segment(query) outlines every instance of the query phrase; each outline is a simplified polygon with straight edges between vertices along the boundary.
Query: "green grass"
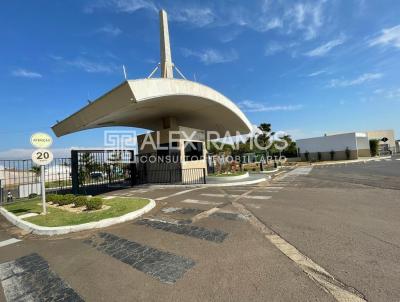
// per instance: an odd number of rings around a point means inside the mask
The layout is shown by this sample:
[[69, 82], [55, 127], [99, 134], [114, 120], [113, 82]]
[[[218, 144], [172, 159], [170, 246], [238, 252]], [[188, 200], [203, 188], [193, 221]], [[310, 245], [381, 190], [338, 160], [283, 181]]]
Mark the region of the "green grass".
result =
[[[112, 207], [104, 211], [93, 212], [73, 213], [60, 209], [49, 207], [47, 207], [48, 215], [41, 215], [24, 219], [27, 221], [37, 225], [51, 227], [71, 225], [75, 225], [97, 221], [108, 218], [121, 216], [139, 209], [145, 206], [150, 202], [146, 199], [122, 198], [116, 198], [109, 200], [104, 200], [103, 204]], [[28, 201], [18, 202], [4, 206], [8, 211], [18, 216], [27, 213], [41, 213], [42, 209], [39, 198]]]
[[70, 180], [61, 180], [59, 181], [55, 180], [57, 181], [46, 182], [45, 185], [46, 188], [52, 188], [63, 187], [72, 186], [72, 181]]
[[222, 174], [212, 173], [208, 174], [208, 176], [217, 177], [225, 177], [238, 176], [243, 175], [247, 172], [233, 172], [235, 173], [226, 174]]

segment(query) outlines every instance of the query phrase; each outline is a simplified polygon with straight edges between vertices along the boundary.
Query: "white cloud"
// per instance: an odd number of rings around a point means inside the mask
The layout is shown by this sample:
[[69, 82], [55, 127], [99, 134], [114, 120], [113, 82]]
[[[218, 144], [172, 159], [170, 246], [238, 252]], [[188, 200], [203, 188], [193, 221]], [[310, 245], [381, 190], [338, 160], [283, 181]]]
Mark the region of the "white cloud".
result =
[[264, 53], [267, 57], [268, 56], [274, 55], [280, 52], [291, 52], [292, 57], [294, 57], [296, 56], [296, 52], [294, 51], [293, 50], [294, 47], [298, 45], [298, 43], [296, 42], [286, 43], [282, 43], [274, 41], [271, 42], [266, 45]]
[[261, 18], [259, 22], [254, 25], [253, 28], [261, 32], [265, 32], [273, 29], [282, 28], [283, 26], [283, 22], [280, 18], [276, 17], [272, 17], [274, 18], [264, 18], [266, 19]]
[[386, 99], [394, 100], [392, 99], [400, 100], [400, 88], [396, 89], [378, 89], [374, 90], [374, 94], [375, 94]]
[[[16, 148], [14, 149], [4, 150], [0, 151], [0, 158], [8, 160], [19, 159], [30, 159], [33, 151], [35, 150], [33, 149]], [[55, 158], [61, 158], [70, 157], [70, 150], [73, 148], [52, 148], [52, 152]]]
[[295, 4], [291, 1], [262, 1], [261, 5], [248, 5], [248, 3], [239, 1], [230, 3], [226, 3], [222, 1], [215, 1], [210, 5], [195, 6], [187, 1], [177, 1], [163, 2], [156, 0], [94, 0], [84, 9], [88, 13], [92, 13], [98, 10], [108, 10], [119, 13], [132, 13], [141, 9], [149, 11], [155, 14], [162, 7], [166, 9], [169, 15], [171, 21], [188, 23], [198, 27], [210, 26], [227, 27], [234, 25], [241, 27], [248, 28], [260, 32], [264, 32], [272, 30], [279, 30], [283, 33], [292, 34], [303, 33], [304, 39], [309, 40], [315, 38], [318, 34], [325, 21], [323, 12], [325, 8], [326, 0], [305, 0]]
[[398, 25], [393, 27], [384, 29], [382, 30], [380, 35], [369, 42], [369, 45], [372, 46], [380, 45], [387, 46], [389, 45], [398, 48], [400, 48], [400, 25]]
[[299, 110], [303, 108], [303, 105], [300, 104], [296, 105], [280, 105], [268, 106], [265, 104], [256, 102], [249, 100], [244, 100], [238, 104], [241, 109], [246, 112], [260, 112], [281, 111], [294, 111]]
[[85, 12], [92, 13], [96, 10], [103, 9], [111, 9], [117, 12], [132, 13], [136, 11], [141, 9], [145, 9], [149, 10], [153, 12], [157, 12], [158, 10], [157, 6], [152, 1], [148, 0], [100, 0], [96, 1], [92, 1], [85, 9]]
[[111, 73], [115, 72], [118, 68], [119, 67], [114, 64], [108, 63], [95, 62], [84, 58], [78, 58], [76, 59], [71, 61], [67, 61], [66, 64], [77, 68], [89, 73]]
[[357, 78], [352, 80], [345, 80], [335, 79], [331, 80], [329, 87], [346, 87], [358, 85], [375, 80], [379, 79], [383, 77], [383, 73], [364, 73]]
[[16, 77], [33, 78], [42, 78], [42, 74], [24, 69], [17, 69], [13, 71], [12, 70], [12, 75]]
[[213, 11], [209, 8], [179, 8], [181, 9], [170, 10], [169, 17], [171, 21], [183, 22], [190, 23], [196, 26], [201, 27], [205, 26], [214, 22], [216, 17]]
[[98, 29], [97, 32], [102, 33], [104, 33], [111, 36], [117, 36], [121, 34], [122, 32], [123, 31], [119, 28], [109, 24]]
[[289, 31], [299, 30], [304, 32], [304, 37], [306, 40], [310, 40], [316, 37], [318, 33], [324, 22], [323, 17], [323, 5], [326, 1], [323, 0], [311, 3], [298, 3], [294, 5], [286, 11], [286, 16], [289, 21]]
[[266, 56], [270, 56], [275, 54], [285, 49], [284, 45], [276, 42], [272, 42], [268, 44], [265, 49], [265, 52], [264, 52]]
[[337, 39], [330, 41], [304, 54], [307, 56], [311, 57], [324, 56], [334, 48], [338, 46], [343, 44], [345, 41], [345, 37], [343, 36]]
[[206, 65], [220, 63], [224, 63], [231, 62], [237, 60], [239, 56], [238, 55], [236, 51], [232, 49], [230, 51], [226, 52], [222, 52], [215, 49], [207, 49], [203, 51], [195, 51], [188, 49], [184, 48], [182, 49], [182, 53], [185, 57], [189, 57], [191, 56], [199, 58], [201, 62], [205, 63]]
[[307, 76], [311, 77], [315, 77], [322, 74], [326, 73], [326, 71], [324, 70], [319, 70], [317, 71], [316, 71], [312, 73], [311, 73]]

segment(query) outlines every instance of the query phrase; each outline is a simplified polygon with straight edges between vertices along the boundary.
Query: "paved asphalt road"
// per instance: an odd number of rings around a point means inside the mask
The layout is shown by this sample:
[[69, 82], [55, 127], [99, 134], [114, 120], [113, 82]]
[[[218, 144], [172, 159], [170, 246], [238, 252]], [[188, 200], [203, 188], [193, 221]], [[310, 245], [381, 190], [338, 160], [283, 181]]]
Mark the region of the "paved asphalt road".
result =
[[[138, 196], [158, 199], [156, 208], [142, 219], [100, 230], [47, 238], [24, 234], [0, 217], [0, 301], [18, 301], [22, 297], [27, 297], [33, 301], [55, 300], [82, 301], [335, 301], [334, 296], [326, 291], [321, 284], [309, 277], [297, 259], [302, 254], [324, 269], [348, 292], [355, 292], [368, 301], [400, 301], [400, 160], [393, 160], [333, 166], [319, 166], [300, 168], [275, 176], [272, 181], [253, 186], [221, 188], [185, 189], [146, 189], [134, 188], [107, 194], [122, 196]], [[23, 239], [19, 242], [7, 241], [13, 238]], [[274, 230], [274, 236], [267, 235]]]

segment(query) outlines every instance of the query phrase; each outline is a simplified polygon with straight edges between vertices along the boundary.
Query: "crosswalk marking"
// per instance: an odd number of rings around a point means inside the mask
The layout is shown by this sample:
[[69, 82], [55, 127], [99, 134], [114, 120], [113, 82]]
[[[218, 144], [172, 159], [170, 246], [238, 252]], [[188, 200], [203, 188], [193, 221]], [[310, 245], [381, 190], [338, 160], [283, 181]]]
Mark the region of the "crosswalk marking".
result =
[[257, 196], [247, 195], [242, 197], [243, 198], [249, 199], [262, 200], [267, 200], [272, 198], [272, 196]]
[[194, 189], [190, 189], [182, 191], [166, 196], [161, 197], [154, 199], [157, 201], [159, 201], [167, 199], [171, 197], [173, 197], [188, 193], [189, 192], [191, 192], [197, 190], [204, 189], [202, 188], [192, 188]]
[[16, 243], [21, 241], [20, 239], [12, 238], [11, 239], [5, 240], [0, 242], [0, 247], [2, 247]]
[[[242, 195], [232, 194], [227, 195], [223, 194], [217, 194], [209, 193], [200, 194], [203, 196], [212, 197], [217, 197], [222, 198], [227, 197], [231, 197], [235, 198], [240, 196]], [[255, 199], [261, 200], [265, 199], [269, 199], [272, 197], [270, 196], [258, 196], [246, 195], [242, 198]]]
[[206, 205], [219, 205], [223, 204], [220, 202], [215, 202], [205, 201], [193, 199], [186, 199], [180, 202], [186, 203], [190, 203]]

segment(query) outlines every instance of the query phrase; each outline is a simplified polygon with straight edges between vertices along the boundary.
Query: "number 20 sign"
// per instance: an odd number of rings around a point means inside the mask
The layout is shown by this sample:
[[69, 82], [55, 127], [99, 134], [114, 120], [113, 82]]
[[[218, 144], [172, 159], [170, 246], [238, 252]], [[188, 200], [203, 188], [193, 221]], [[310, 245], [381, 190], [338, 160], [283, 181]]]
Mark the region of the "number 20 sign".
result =
[[39, 150], [35, 150], [32, 154], [32, 161], [36, 164], [41, 166], [50, 164], [53, 160], [53, 155], [51, 151], [46, 149], [37, 149]]

